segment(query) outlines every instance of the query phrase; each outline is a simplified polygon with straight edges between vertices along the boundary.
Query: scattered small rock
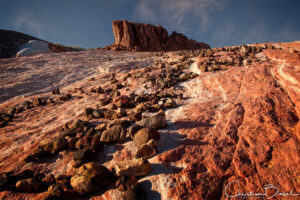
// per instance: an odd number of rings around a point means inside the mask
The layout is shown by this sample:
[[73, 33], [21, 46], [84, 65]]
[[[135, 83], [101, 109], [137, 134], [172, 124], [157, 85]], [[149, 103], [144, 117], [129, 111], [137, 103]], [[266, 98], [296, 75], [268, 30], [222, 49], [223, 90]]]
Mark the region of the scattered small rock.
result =
[[56, 89], [52, 90], [52, 94], [60, 94], [60, 92], [59, 88], [54, 88]]

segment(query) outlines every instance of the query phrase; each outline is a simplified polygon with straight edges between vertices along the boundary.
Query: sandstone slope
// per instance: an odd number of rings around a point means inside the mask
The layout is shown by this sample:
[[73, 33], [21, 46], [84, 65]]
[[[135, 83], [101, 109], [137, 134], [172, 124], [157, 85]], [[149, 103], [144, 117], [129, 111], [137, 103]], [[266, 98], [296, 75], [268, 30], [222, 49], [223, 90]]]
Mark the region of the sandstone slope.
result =
[[[300, 130], [299, 118], [300, 114], [300, 42], [259, 44], [247, 46], [218, 48], [209, 50], [169, 52], [165, 53], [135, 52], [119, 52], [99, 50], [42, 55], [23, 58], [0, 59], [1, 72], [1, 98], [0, 113], [8, 113], [13, 107], [18, 109], [12, 118], [0, 128], [0, 172], [9, 172], [16, 174], [27, 169], [46, 175], [53, 174], [58, 181], [70, 179], [58, 176], [70, 177], [76, 173], [72, 159], [76, 150], [66, 148], [53, 155], [32, 161], [25, 160], [43, 141], [61, 135], [60, 129], [68, 122], [77, 120], [88, 121], [92, 127], [112, 122], [105, 117], [95, 118], [95, 113], [89, 114], [86, 108], [100, 109], [107, 108], [112, 110], [131, 100], [132, 93], [134, 106], [144, 103], [148, 105], [144, 111], [141, 105], [143, 119], [154, 115], [163, 116], [156, 108], [164, 108], [167, 126], [157, 121], [159, 137], [153, 133], [153, 137], [157, 143], [157, 150], [134, 171], [139, 185], [145, 192], [148, 199], [236, 199], [231, 197], [239, 193], [264, 193], [269, 183], [268, 195], [259, 197], [266, 199], [278, 191], [289, 193], [287, 197], [278, 194], [272, 199], [298, 199], [300, 192], [299, 150]], [[134, 140], [125, 128], [126, 137], [120, 136], [124, 133], [119, 131], [119, 137], [113, 139], [122, 142], [106, 143], [96, 152], [91, 161], [104, 165], [116, 176], [131, 172], [117, 163], [133, 160], [139, 148], [136, 141], [143, 137], [133, 136]], [[64, 188], [63, 197], [78, 199], [124, 199], [127, 194], [118, 184], [117, 189], [113, 187], [82, 195], [77, 194], [72, 188]], [[40, 190], [34, 193], [22, 192], [17, 188], [0, 191], [0, 199], [41, 199], [47, 196], [47, 190]], [[85, 134], [91, 134], [86, 131], [77, 133], [76, 138], [84, 142]], [[100, 136], [100, 141], [104, 142], [103, 134], [110, 134], [107, 128]], [[125, 179], [120, 182], [133, 184], [134, 179]], [[128, 113], [135, 109], [128, 106], [123, 109]], [[57, 87], [60, 89], [60, 94], [50, 92]], [[145, 126], [145, 122], [137, 120], [136, 123]], [[106, 98], [112, 94], [113, 98], [109, 102]], [[116, 118], [127, 119], [128, 115], [122, 116]]]

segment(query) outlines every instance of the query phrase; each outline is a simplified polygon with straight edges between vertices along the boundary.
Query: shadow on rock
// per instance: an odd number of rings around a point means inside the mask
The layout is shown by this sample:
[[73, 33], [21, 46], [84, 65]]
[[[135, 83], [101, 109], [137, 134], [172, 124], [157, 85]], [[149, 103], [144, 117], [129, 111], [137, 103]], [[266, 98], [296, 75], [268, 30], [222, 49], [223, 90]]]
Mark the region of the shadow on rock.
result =
[[165, 130], [160, 132], [160, 139], [158, 145], [158, 151], [157, 153], [158, 155], [165, 152], [173, 149], [177, 147], [183, 141], [186, 136], [180, 134], [176, 132], [171, 132], [167, 130]]
[[166, 175], [171, 174], [175, 174], [181, 171], [184, 168], [173, 166], [166, 166], [162, 164], [153, 163], [151, 164], [152, 168], [152, 172], [147, 175], [148, 176], [160, 175], [162, 174]]
[[143, 190], [147, 191], [147, 199], [156, 200], [161, 200], [161, 194], [153, 190], [152, 189], [152, 185], [151, 181], [147, 180], [140, 182], [140, 185], [145, 189]]
[[50, 155], [45, 158], [39, 159], [37, 161], [33, 161], [35, 162], [33, 163], [40, 164], [48, 163], [48, 164], [56, 162], [57, 159], [59, 159], [63, 158], [63, 156], [59, 154], [54, 154], [56, 155]]
[[215, 126], [215, 124], [206, 123], [194, 121], [178, 121], [174, 124], [176, 129], [174, 130], [185, 129], [189, 129], [198, 128], [205, 127], [210, 128]]

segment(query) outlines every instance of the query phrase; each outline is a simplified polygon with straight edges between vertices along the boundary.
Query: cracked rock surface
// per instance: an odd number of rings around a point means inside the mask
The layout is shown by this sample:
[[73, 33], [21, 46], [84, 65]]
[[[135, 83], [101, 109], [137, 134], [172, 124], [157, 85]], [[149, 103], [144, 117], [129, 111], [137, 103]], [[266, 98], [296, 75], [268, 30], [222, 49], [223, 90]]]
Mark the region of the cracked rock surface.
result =
[[[160, 53], [142, 52], [117, 52], [101, 50], [95, 50], [35, 56], [23, 58], [1, 59], [1, 88], [0, 120], [0, 172], [10, 172], [0, 176], [0, 190], [10, 173], [18, 173], [27, 169], [31, 170], [35, 173], [53, 174], [58, 181], [58, 176], [70, 177], [77, 173], [72, 164], [74, 149], [67, 147], [72, 139], [84, 142], [94, 139], [98, 141], [102, 133], [117, 125], [111, 124], [112, 119], [92, 116], [94, 110], [115, 112], [119, 106], [126, 111], [123, 115], [112, 115], [112, 118], [126, 120], [134, 113], [142, 112], [142, 118], [127, 121], [122, 134], [122, 140], [116, 139], [111, 142], [101, 143], [93, 155], [93, 160], [89, 161], [105, 166], [110, 172], [115, 173], [116, 163], [124, 163], [134, 161], [139, 148], [131, 138], [143, 128], [155, 128], [159, 135], [155, 140], [155, 148], [145, 163], [152, 169], [135, 178], [118, 178], [138, 181], [138, 189], [150, 199], [233, 199], [228, 196], [240, 192], [264, 192], [264, 186], [271, 184], [281, 192], [300, 194], [300, 144], [300, 41], [290, 43], [271, 43], [234, 47], [217, 48], [209, 50], [164, 52]], [[55, 153], [29, 162], [23, 161], [45, 140], [57, 137], [66, 134], [68, 144]], [[92, 199], [115, 199], [125, 194], [126, 188], [122, 192], [112, 186], [103, 190], [89, 194], [78, 195], [72, 188], [64, 189], [65, 198]], [[47, 190], [31, 193], [2, 189], [0, 193], [0, 199], [41, 199], [47, 197]], [[164, 110], [163, 119], [162, 126], [147, 126], [143, 122], [156, 116]], [[128, 97], [121, 105], [113, 105], [114, 100], [123, 95]], [[81, 119], [74, 129], [75, 133], [68, 130], [68, 125], [73, 123]], [[30, 102], [40, 97], [44, 105], [34, 105]], [[52, 90], [59, 87], [60, 94], [51, 94]], [[171, 106], [165, 107], [166, 102], [176, 101]], [[64, 102], [58, 97], [69, 94]], [[133, 128], [136, 124], [143, 125], [133, 132]], [[84, 115], [87, 108], [91, 111], [92, 115]], [[300, 196], [289, 196], [288, 199], [296, 199]], [[142, 103], [143, 109], [134, 109]], [[139, 196], [138, 192], [130, 195]]]

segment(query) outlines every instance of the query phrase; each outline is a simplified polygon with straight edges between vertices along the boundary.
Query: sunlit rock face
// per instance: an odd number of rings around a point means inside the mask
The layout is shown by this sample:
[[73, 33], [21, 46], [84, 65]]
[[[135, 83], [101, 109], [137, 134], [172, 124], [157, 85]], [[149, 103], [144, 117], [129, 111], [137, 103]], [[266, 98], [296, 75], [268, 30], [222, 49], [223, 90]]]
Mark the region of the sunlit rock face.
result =
[[[282, 193], [289, 193], [289, 199], [297, 198], [296, 194], [300, 194], [299, 155], [300, 125], [299, 121], [300, 105], [300, 41], [289, 43], [271, 43], [219, 48], [207, 50], [181, 51], [159, 53], [147, 52], [122, 52], [99, 50], [38, 55], [19, 58], [1, 59], [0, 148], [0, 199], [41, 199], [52, 195], [58, 198], [109, 199], [123, 198], [174, 199], [229, 199], [240, 193], [264, 193], [265, 185], [271, 184]], [[87, 190], [81, 195], [77, 192], [82, 190], [76, 183], [76, 190], [69, 184], [72, 176], [76, 175], [89, 162], [100, 164], [110, 171], [110, 184], [100, 189]], [[100, 141], [102, 134], [118, 128], [122, 131], [122, 140], [110, 140]], [[144, 121], [159, 118], [163, 119], [157, 124], [164, 124], [150, 130]], [[123, 163], [122, 170], [134, 177], [123, 176], [119, 171], [119, 163]], [[143, 139], [139, 136], [145, 130]], [[140, 137], [141, 144], [135, 142]], [[147, 158], [139, 158], [141, 153]], [[144, 171], [143, 165], [150, 169]], [[27, 191], [38, 190], [32, 193]], [[126, 131], [125, 141], [123, 136]]]
[[211, 47], [203, 42], [197, 42], [193, 40], [188, 38], [182, 34], [174, 32], [169, 36], [166, 29], [161, 26], [155, 26], [150, 24], [146, 24], [130, 22], [125, 20], [113, 20], [112, 24], [115, 41], [113, 45], [107, 47], [107, 49], [118, 50], [144, 51], [167, 51], [186, 50], [207, 49]]

